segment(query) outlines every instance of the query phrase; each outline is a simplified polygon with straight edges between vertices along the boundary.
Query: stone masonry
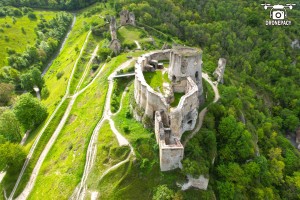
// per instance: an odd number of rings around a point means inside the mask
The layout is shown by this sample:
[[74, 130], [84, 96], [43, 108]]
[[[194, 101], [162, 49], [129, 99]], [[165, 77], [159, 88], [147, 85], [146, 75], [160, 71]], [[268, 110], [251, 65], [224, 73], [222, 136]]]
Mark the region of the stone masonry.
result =
[[112, 16], [110, 20], [110, 29], [111, 37], [111, 41], [109, 46], [112, 51], [116, 54], [119, 54], [121, 50], [121, 43], [117, 38], [117, 31], [116, 20], [114, 16]]
[[122, 10], [120, 13], [120, 20], [121, 26], [128, 25], [128, 24], [131, 25], [135, 26], [135, 16], [133, 12], [129, 12], [128, 10]]
[[[159, 144], [160, 162], [160, 167], [162, 171], [166, 171], [181, 167], [181, 161], [184, 155], [184, 148], [180, 141], [182, 134], [186, 131], [193, 130], [197, 121], [199, 104], [202, 102], [203, 91], [202, 84], [202, 51], [198, 49], [186, 47], [177, 47], [173, 49], [163, 50], [145, 54], [138, 59], [135, 66], [135, 84], [134, 97], [138, 107], [145, 111], [142, 116], [136, 117], [140, 121], [144, 116], [154, 120], [154, 127], [157, 143]], [[169, 105], [175, 100], [159, 92], [155, 91], [145, 80], [143, 73], [151, 68], [151, 70], [162, 70], [155, 67], [159, 66], [155, 64], [162, 60], [169, 60], [169, 69], [161, 69], [168, 72], [168, 77], [171, 83], [169, 93], [179, 92], [184, 93], [176, 108]]]

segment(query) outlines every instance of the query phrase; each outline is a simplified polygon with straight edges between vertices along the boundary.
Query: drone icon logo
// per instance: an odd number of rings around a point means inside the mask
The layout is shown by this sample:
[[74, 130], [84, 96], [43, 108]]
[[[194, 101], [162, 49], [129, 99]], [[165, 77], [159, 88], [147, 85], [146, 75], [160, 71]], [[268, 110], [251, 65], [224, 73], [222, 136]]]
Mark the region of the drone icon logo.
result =
[[266, 4], [261, 4], [264, 8], [266, 10], [269, 8], [271, 8], [270, 13], [270, 18], [273, 20], [268, 20], [266, 21], [266, 25], [291, 25], [291, 21], [285, 20], [287, 17], [287, 9], [293, 9], [293, 7], [297, 4], [293, 4], [279, 5], [281, 4], [273, 5], [269, 4], [265, 3]]

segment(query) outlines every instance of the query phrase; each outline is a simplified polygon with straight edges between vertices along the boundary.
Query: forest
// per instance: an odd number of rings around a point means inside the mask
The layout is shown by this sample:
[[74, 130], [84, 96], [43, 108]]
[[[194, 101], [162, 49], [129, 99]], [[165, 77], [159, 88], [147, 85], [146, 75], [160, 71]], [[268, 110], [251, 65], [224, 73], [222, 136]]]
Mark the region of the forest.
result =
[[57, 9], [66, 10], [74, 10], [78, 9], [83, 8], [92, 4], [96, 2], [100, 2], [102, 0], [55, 0], [51, 1], [45, 0], [0, 0], [0, 7], [1, 5], [5, 6], [9, 5], [17, 7], [21, 7], [25, 6], [35, 8]]
[[[225, 75], [225, 84], [220, 86], [222, 99], [218, 104], [211, 106], [205, 120], [205, 129], [201, 131], [202, 135], [197, 138], [186, 150], [187, 157], [184, 161], [184, 171], [196, 175], [207, 172], [209, 166], [210, 184], [218, 199], [298, 199], [300, 192], [300, 154], [285, 136], [290, 133], [294, 133], [299, 126], [300, 109], [300, 50], [291, 46], [292, 41], [299, 39], [300, 25], [297, 21], [300, 15], [299, 9], [288, 10], [289, 20], [295, 21], [292, 26], [282, 27], [265, 27], [265, 22], [268, 18], [268, 12], [263, 9], [261, 5], [262, 1], [218, 1], [214, 0], [202, 1], [190, 1], [186, 0], [176, 1], [153, 1], [121, 1], [116, 6], [117, 11], [126, 8], [134, 12], [139, 23], [151, 26], [167, 34], [171, 37], [177, 37], [187, 45], [200, 46], [203, 50], [204, 70], [212, 74], [217, 60], [221, 57], [227, 58], [227, 65]], [[214, 165], [206, 161], [212, 159], [211, 153], [215, 146], [217, 150]]]

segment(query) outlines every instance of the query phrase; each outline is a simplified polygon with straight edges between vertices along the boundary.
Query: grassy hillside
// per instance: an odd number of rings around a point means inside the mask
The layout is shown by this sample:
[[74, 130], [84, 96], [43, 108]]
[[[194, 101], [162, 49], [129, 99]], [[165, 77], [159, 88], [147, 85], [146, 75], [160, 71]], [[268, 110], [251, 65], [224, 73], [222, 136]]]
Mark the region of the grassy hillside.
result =
[[7, 49], [13, 49], [18, 53], [22, 53], [26, 49], [27, 45], [35, 45], [36, 36], [35, 29], [37, 25], [42, 18], [48, 21], [52, 19], [58, 13], [54, 11], [49, 11], [35, 10], [33, 13], [36, 15], [37, 19], [31, 19], [26, 15], [19, 17], [14, 17], [8, 16], [4, 17], [0, 17], [0, 33], [1, 31], [0, 38], [0, 68], [8, 64], [6, 57], [8, 57]]

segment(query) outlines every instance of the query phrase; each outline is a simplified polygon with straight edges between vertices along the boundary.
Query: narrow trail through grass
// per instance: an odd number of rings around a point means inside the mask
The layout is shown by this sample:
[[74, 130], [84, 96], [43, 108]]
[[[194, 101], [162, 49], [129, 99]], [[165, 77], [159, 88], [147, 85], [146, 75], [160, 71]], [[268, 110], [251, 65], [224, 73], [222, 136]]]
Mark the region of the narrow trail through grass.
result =
[[[25, 171], [32, 156], [41, 137], [44, 132], [58, 111], [63, 103], [66, 99], [69, 94], [69, 91], [70, 83], [72, 79], [76, 66], [81, 55], [91, 32], [89, 32], [86, 38], [85, 42], [75, 63], [69, 80], [68, 83], [67, 89], [64, 96], [55, 110], [47, 121], [46, 123], [39, 134], [31, 148], [29, 153], [24, 164], [20, 174], [13, 190], [11, 194], [10, 195], [9, 199], [11, 199], [14, 197], [16, 189], [17, 189], [20, 182]], [[36, 166], [33, 171], [33, 176], [31, 176], [30, 181], [28, 186], [28, 183], [26, 187], [24, 190], [21, 195], [21, 198], [26, 199], [30, 191], [29, 190], [30, 186], [31, 188], [34, 183], [35, 177], [34, 171], [36, 174], [39, 170], [39, 165], [37, 165], [37, 164], [42, 162], [43, 161], [43, 157], [40, 157], [39, 161], [38, 159]], [[44, 149], [43, 153], [46, 154]], [[50, 147], [53, 145], [49, 145]], [[25, 196], [22, 195], [23, 193]]]
[[114, 82], [113, 84], [113, 79], [114, 77], [117, 73], [117, 71], [122, 70], [130, 65], [134, 59], [131, 59], [122, 64], [111, 73], [108, 78], [109, 86], [106, 98], [103, 116], [102, 117], [93, 131], [93, 133], [88, 147], [85, 167], [83, 175], [80, 184], [76, 188], [73, 193], [70, 199], [84, 199], [85, 196], [87, 192], [86, 190], [87, 190], [86, 182], [93, 165], [93, 162], [95, 159], [97, 147], [96, 137], [97, 139], [98, 137], [99, 130], [102, 125], [103, 121], [108, 120], [112, 131], [115, 135], [117, 139], [120, 146], [127, 145], [130, 147], [130, 153], [127, 158], [123, 161], [111, 167], [104, 172], [103, 177], [112, 170], [123, 164], [125, 162], [129, 161], [131, 155], [134, 155], [134, 152], [132, 146], [117, 130], [112, 119], [111, 118], [112, 114], [110, 105], [113, 88]]

